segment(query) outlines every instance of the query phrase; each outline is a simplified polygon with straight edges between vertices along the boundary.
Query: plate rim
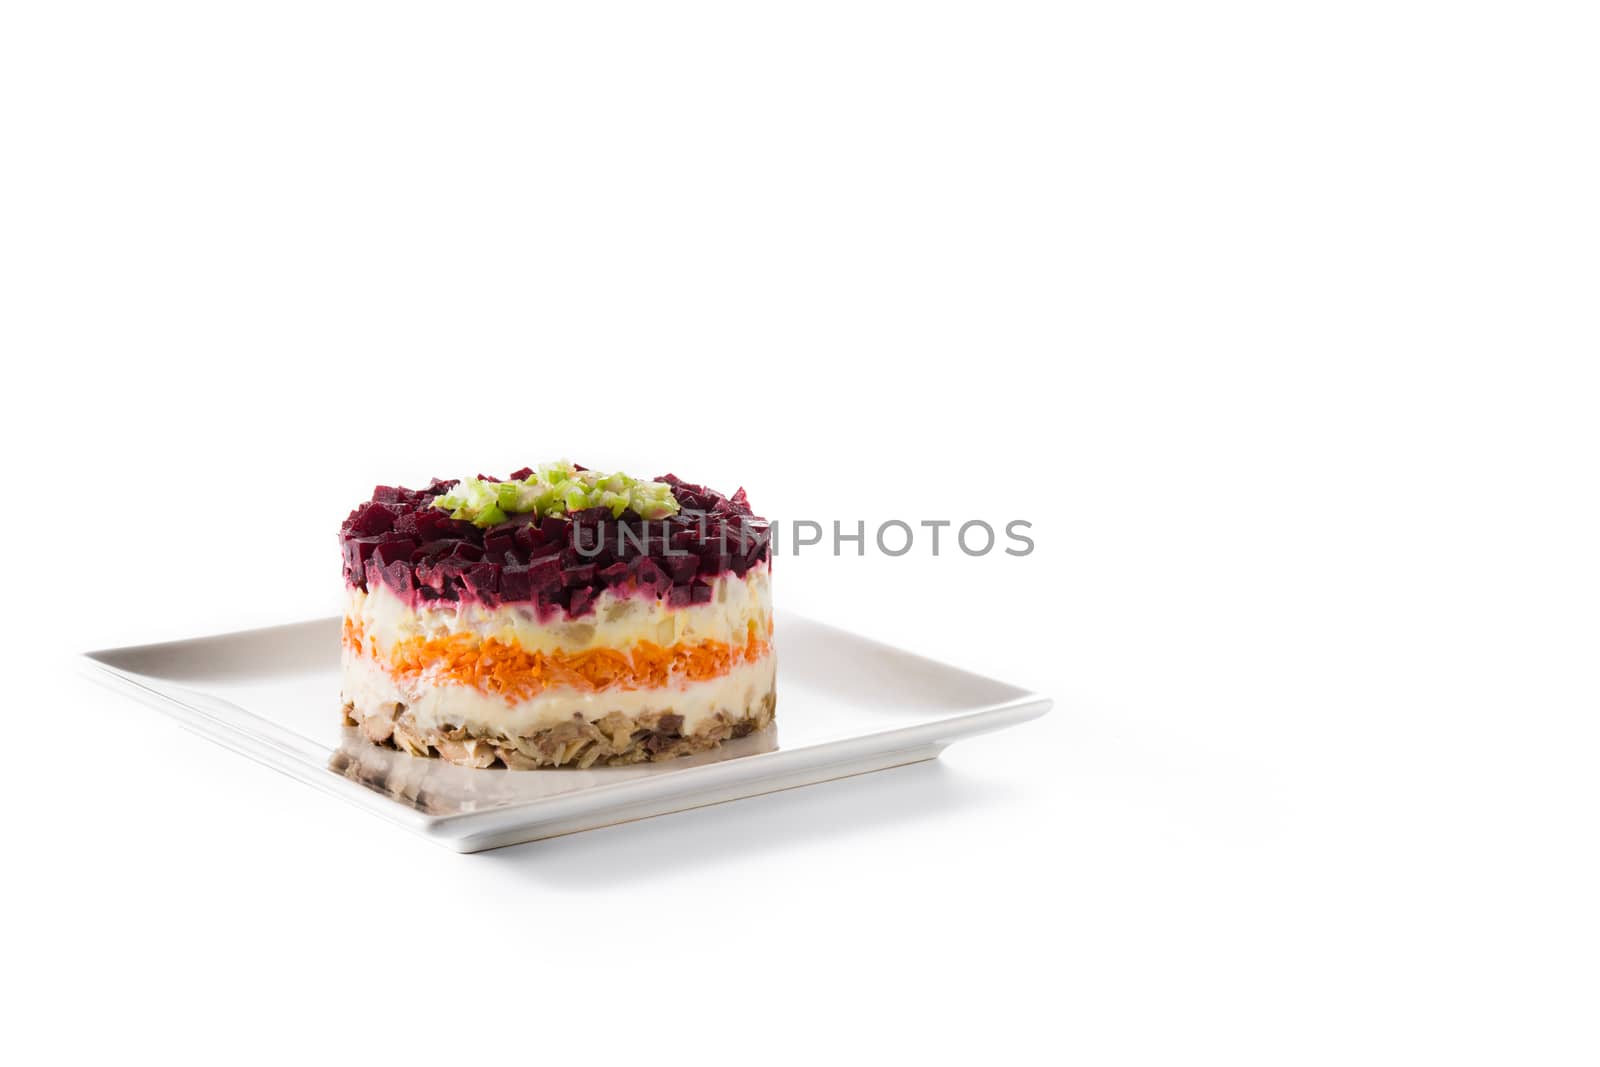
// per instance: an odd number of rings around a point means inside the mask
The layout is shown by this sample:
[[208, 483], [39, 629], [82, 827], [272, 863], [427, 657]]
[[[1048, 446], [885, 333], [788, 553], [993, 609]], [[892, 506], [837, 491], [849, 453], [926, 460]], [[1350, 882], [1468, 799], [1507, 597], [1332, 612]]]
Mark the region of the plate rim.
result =
[[[322, 760], [272, 735], [298, 735], [225, 698], [115, 667], [104, 657], [189, 644], [216, 638], [245, 637], [319, 623], [337, 623], [338, 615], [179, 639], [84, 651], [73, 658], [77, 669], [93, 680], [166, 713], [188, 729], [221, 746], [459, 852], [495, 846], [481, 843], [524, 829], [560, 823], [583, 815], [685, 801], [684, 809], [898, 765], [892, 761], [761, 790], [740, 791], [741, 787], [892, 758], [898, 754], [922, 753], [900, 762], [931, 758], [951, 742], [1039, 718], [1054, 707], [1050, 697], [807, 616], [791, 615], [853, 642], [964, 674], [1013, 691], [1011, 698], [937, 718], [786, 749], [782, 748], [685, 768], [674, 773], [627, 779], [551, 796], [510, 803], [482, 811], [435, 814], [420, 811], [376, 789], [331, 771]], [[186, 693], [202, 697], [233, 716], [266, 723], [267, 733], [257, 732], [183, 697]]]

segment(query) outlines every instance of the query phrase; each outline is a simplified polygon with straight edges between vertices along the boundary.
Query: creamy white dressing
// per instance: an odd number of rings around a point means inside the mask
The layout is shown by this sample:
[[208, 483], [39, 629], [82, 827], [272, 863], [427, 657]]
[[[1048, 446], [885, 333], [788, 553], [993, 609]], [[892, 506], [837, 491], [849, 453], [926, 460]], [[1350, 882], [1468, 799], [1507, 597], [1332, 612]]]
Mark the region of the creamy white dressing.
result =
[[713, 585], [713, 599], [707, 603], [671, 609], [660, 599], [617, 595], [607, 589], [597, 598], [593, 612], [573, 621], [562, 618], [541, 623], [532, 604], [489, 605], [439, 601], [412, 606], [381, 584], [368, 591], [348, 586], [347, 616], [360, 624], [367, 637], [375, 641], [381, 658], [399, 641], [418, 638], [428, 640], [466, 633], [517, 644], [532, 652], [576, 652], [602, 647], [625, 649], [643, 639], [662, 646], [713, 640], [741, 646], [747, 638], [749, 622], [756, 622], [759, 636], [768, 634], [772, 610], [769, 566], [765, 563], [749, 570], [744, 578], [725, 573]]

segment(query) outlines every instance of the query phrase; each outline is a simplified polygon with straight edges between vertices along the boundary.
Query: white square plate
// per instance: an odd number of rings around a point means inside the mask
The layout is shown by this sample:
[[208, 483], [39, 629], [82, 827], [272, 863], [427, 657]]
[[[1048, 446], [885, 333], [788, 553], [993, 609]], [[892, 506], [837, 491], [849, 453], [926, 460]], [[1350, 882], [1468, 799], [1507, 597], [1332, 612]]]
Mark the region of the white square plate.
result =
[[332, 618], [191, 640], [87, 653], [83, 660], [94, 676], [161, 709], [205, 737], [459, 851], [475, 852], [877, 770], [935, 757], [950, 741], [1036, 718], [1050, 709], [1049, 699], [803, 618], [786, 615], [778, 629], [778, 714], [774, 726], [705, 753], [658, 764], [548, 770], [471, 769], [375, 746], [341, 723], [338, 694], [340, 619]]

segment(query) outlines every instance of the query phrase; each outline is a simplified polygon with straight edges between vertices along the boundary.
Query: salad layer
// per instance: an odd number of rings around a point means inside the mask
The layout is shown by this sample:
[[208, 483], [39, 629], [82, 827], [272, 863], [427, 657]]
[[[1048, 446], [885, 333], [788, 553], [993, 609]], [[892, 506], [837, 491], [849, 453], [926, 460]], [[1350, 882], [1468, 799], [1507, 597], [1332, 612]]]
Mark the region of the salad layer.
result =
[[350, 587], [343, 630], [344, 700], [360, 709], [398, 703], [409, 708], [418, 729], [497, 730], [514, 737], [579, 715], [591, 720], [612, 710], [633, 714], [671, 709], [693, 730], [709, 714], [747, 706], [771, 690], [773, 673], [770, 575], [764, 565], [740, 578], [728, 575], [715, 580], [711, 602], [680, 608], [630, 595], [602, 594], [588, 619], [541, 622], [530, 606], [460, 602], [411, 606], [383, 586], [367, 591]]

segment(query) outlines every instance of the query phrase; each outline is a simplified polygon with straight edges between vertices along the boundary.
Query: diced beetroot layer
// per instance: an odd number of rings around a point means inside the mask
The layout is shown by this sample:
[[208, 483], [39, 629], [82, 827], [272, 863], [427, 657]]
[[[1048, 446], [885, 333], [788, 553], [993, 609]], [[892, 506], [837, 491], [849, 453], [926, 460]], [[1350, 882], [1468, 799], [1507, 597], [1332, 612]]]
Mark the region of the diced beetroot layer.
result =
[[[534, 604], [542, 619], [558, 614], [575, 618], [592, 611], [599, 593], [608, 588], [617, 593], [661, 598], [674, 607], [711, 602], [713, 581], [727, 572], [742, 578], [751, 567], [770, 560], [769, 523], [753, 514], [742, 487], [731, 497], [667, 474], [657, 480], [670, 484], [682, 510], [670, 519], [648, 522], [630, 511], [615, 519], [606, 508], [590, 508], [566, 517], [519, 515], [486, 530], [452, 518], [430, 502], [458, 483], [436, 479], [424, 490], [382, 485], [340, 525], [345, 581], [364, 589], [381, 582], [402, 597], [426, 601]], [[526, 478], [529, 468], [510, 474], [509, 479]]]

